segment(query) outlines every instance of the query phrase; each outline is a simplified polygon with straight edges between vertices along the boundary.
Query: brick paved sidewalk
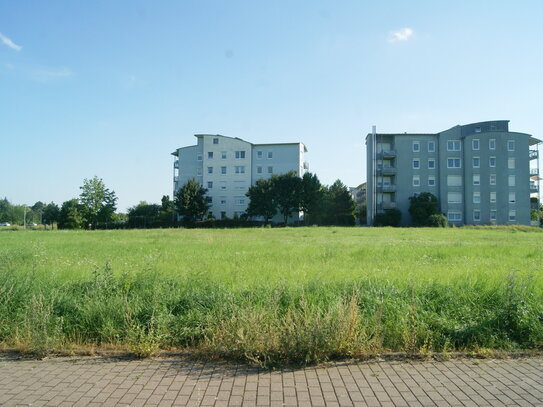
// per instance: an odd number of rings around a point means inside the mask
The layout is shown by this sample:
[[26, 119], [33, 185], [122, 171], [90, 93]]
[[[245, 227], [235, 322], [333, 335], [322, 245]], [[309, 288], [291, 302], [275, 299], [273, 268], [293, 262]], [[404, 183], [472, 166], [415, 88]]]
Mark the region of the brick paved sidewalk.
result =
[[464, 359], [441, 362], [428, 361], [335, 363], [330, 365], [278, 372], [271, 372], [241, 365], [197, 362], [179, 358], [162, 358], [151, 360], [133, 360], [91, 357], [56, 358], [42, 361], [23, 359], [0, 355], [0, 406], [254, 406], [502, 406], [543, 406], [543, 358], [539, 357], [507, 360], [476, 360]]

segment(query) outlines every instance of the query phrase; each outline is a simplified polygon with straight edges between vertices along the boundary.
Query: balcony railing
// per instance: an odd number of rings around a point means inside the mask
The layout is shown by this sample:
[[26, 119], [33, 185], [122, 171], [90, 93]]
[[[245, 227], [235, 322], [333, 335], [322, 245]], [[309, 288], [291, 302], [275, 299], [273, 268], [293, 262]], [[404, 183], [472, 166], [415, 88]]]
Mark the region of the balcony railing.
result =
[[303, 162], [303, 167], [305, 170], [309, 170], [309, 163], [307, 162]]
[[392, 167], [381, 167], [377, 169], [384, 175], [392, 175], [396, 174], [396, 168]]
[[179, 168], [179, 160], [175, 160], [174, 163], [174, 168], [177, 168], [175, 169]]
[[173, 178], [174, 182], [177, 182], [179, 178], [178, 176], [174, 176]]
[[530, 168], [530, 176], [535, 176], [539, 175], [539, 169], [537, 168]]
[[530, 193], [537, 193], [539, 190], [538, 185], [534, 183], [531, 183], [530, 186]]
[[535, 159], [539, 158], [538, 157], [538, 150], [530, 150], [529, 153], [529, 158], [530, 160]]
[[384, 150], [380, 152], [379, 151], [378, 156], [380, 158], [392, 158], [396, 157], [396, 151], [394, 150]]
[[381, 186], [382, 193], [383, 192], [395, 192], [396, 190], [396, 185], [383, 185], [385, 186]]
[[383, 210], [392, 209], [396, 208], [396, 202], [382, 202], [380, 205]]

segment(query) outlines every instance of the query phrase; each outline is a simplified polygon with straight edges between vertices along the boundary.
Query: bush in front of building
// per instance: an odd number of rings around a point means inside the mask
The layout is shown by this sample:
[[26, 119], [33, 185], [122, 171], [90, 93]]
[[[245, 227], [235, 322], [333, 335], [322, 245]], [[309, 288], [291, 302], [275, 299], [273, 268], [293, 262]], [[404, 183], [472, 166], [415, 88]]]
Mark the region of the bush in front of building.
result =
[[442, 214], [433, 214], [435, 215], [431, 215], [428, 219], [428, 226], [433, 227], [442, 227], [444, 228], [448, 226], [448, 220], [446, 216]]
[[402, 215], [400, 210], [396, 209], [389, 209], [381, 213], [376, 214], [374, 220], [373, 226], [379, 226], [377, 227], [385, 226], [389, 226], [398, 227], [401, 222], [401, 217]]

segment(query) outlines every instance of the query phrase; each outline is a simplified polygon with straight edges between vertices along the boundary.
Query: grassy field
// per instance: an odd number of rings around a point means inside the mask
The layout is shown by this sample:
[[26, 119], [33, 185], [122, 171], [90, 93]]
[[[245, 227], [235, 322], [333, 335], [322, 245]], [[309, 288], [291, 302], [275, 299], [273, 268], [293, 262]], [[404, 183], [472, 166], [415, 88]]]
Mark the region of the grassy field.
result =
[[49, 231], [0, 231], [0, 344], [42, 354], [57, 349], [95, 347], [129, 349], [142, 357], [160, 349], [185, 348], [204, 356], [234, 358], [270, 366], [285, 363], [311, 363], [333, 358], [393, 351], [422, 353], [495, 349], [534, 349], [543, 347], [543, 258], [541, 230], [528, 228], [495, 228], [401, 229], [379, 228], [311, 228], [207, 230]]

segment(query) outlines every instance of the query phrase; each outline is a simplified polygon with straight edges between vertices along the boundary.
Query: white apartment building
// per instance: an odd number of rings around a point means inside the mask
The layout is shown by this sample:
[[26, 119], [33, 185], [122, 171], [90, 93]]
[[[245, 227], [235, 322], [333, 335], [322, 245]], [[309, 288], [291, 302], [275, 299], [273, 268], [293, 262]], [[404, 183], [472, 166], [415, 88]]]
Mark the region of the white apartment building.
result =
[[302, 143], [253, 144], [242, 139], [219, 135], [201, 134], [196, 134], [197, 145], [179, 148], [171, 154], [175, 157], [174, 163], [173, 188], [174, 193], [192, 178], [196, 179], [202, 186], [208, 190], [207, 195], [210, 205], [210, 215], [217, 219], [230, 218], [243, 214], [247, 208], [248, 202], [246, 194], [250, 186], [255, 184], [259, 178], [268, 178], [275, 174], [280, 174], [294, 171], [301, 177], [309, 167], [303, 156], [307, 151], [306, 146]]

